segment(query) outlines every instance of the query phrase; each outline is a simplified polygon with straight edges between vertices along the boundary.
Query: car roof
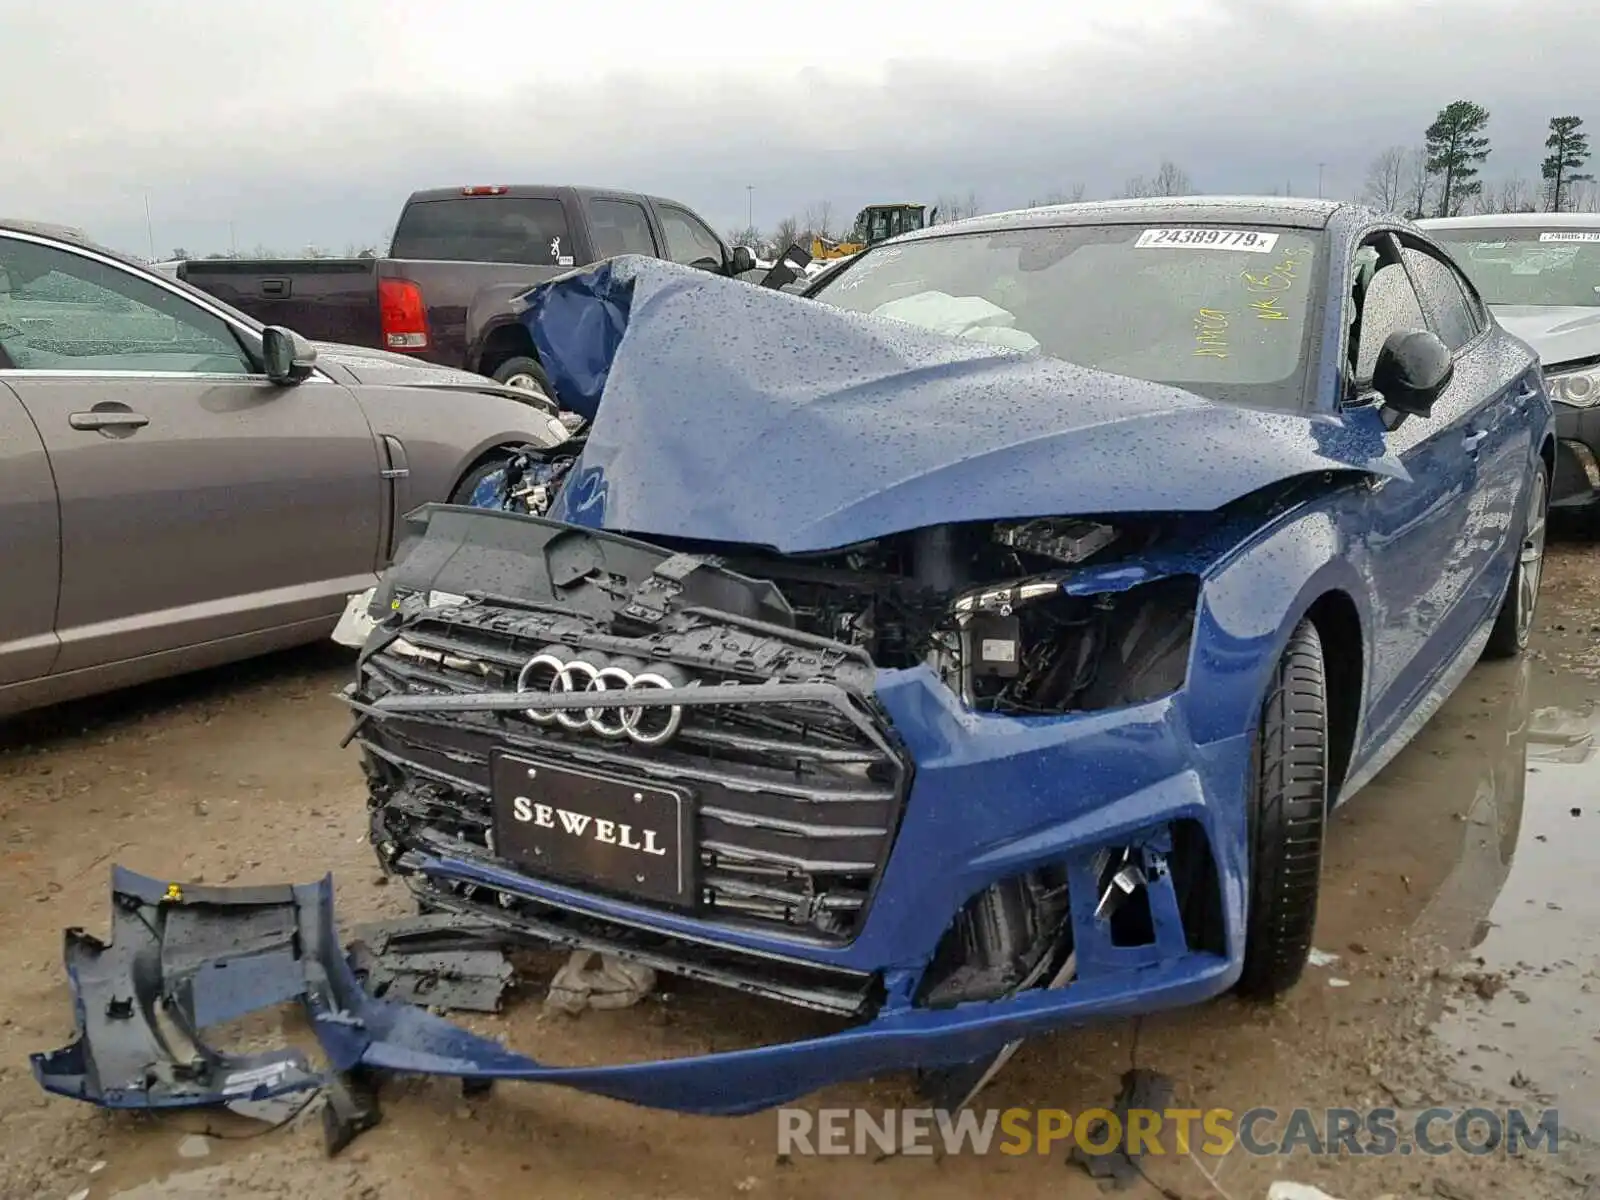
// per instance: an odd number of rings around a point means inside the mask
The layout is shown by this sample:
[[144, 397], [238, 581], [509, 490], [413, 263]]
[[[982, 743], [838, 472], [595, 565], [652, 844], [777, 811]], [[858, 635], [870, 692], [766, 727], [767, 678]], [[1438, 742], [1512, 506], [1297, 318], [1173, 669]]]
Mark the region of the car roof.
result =
[[[408, 198], [407, 203], [416, 203], [450, 199], [473, 198], [556, 198], [570, 194], [583, 198], [593, 196], [601, 197], [616, 196], [641, 197], [649, 194], [616, 187], [602, 187], [578, 184], [511, 184], [469, 185], [424, 189], [413, 192]], [[501, 187], [507, 189], [498, 196], [473, 196], [467, 189], [486, 186]], [[653, 200], [659, 197], [649, 196]], [[676, 204], [682, 202], [667, 201]]]
[[1022, 209], [958, 220], [902, 235], [892, 241], [903, 242], [932, 237], [1030, 227], [1052, 227], [1105, 224], [1158, 224], [1162, 222], [1238, 224], [1251, 221], [1266, 225], [1319, 230], [1325, 228], [1337, 212], [1361, 208], [1343, 201], [1283, 197], [1227, 196], [1193, 196], [1084, 202]]
[[1600, 228], [1600, 213], [1564, 213], [1515, 212], [1425, 219], [1417, 221], [1417, 225], [1424, 230], [1488, 228], [1578, 228], [1589, 229]]
[[0, 217], [0, 230], [30, 234], [90, 246], [95, 246], [84, 230], [76, 227], [41, 221]]

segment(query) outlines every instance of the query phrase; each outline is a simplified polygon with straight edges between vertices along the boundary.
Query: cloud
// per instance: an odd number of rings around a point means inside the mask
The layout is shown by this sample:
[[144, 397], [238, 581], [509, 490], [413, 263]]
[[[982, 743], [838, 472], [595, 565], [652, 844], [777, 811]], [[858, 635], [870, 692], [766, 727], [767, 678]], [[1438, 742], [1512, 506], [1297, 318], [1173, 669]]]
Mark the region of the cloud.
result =
[[490, 0], [455, 7], [412, 0], [315, 6], [296, 0], [257, 10], [183, 0], [128, 6], [73, 0], [43, 10], [0, 0], [0, 110], [30, 118], [6, 124], [9, 211], [73, 223], [126, 250], [146, 249], [145, 195], [158, 250], [318, 244], [334, 248], [383, 238], [411, 189], [459, 183], [579, 182], [650, 190], [689, 202], [720, 228], [743, 223], [748, 185], [760, 225], [827, 198], [841, 216], [874, 199], [926, 199], [973, 190], [987, 208], [1009, 207], [1078, 182], [1102, 196], [1171, 156], [1203, 191], [1315, 190], [1320, 163], [1327, 194], [1354, 195], [1368, 160], [1387, 144], [1415, 144], [1439, 107], [1464, 95], [1489, 107], [1495, 148], [1485, 176], [1536, 176], [1546, 120], [1593, 99], [1585, 0], [1556, 0], [1512, 11], [1486, 0], [1424, 5], [1283, 0], [1169, 0], [1141, 5], [1044, 6], [990, 23], [938, 22], [909, 0], [871, 9], [820, 0], [810, 21], [740, 7], [676, 10], [643, 27], [613, 0], [551, 10]]

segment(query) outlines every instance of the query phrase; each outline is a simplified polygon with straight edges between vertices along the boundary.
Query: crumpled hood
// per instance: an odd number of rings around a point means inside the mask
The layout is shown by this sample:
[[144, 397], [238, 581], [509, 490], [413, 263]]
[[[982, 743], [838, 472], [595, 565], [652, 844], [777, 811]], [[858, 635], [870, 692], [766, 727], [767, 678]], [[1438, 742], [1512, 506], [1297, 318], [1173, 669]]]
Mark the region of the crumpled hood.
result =
[[550, 516], [580, 525], [639, 535], [770, 546], [787, 553], [823, 550], [933, 524], [1060, 514], [1211, 510], [1277, 480], [1344, 467], [1404, 477], [1369, 412], [1343, 420], [1261, 412], [1214, 403], [1182, 390], [1098, 372], [1035, 354], [1010, 352], [657, 261], [629, 256], [570, 274], [532, 291], [524, 317], [562, 406], [593, 418], [589, 440]]
[[1600, 307], [1584, 306], [1545, 306], [1500, 305], [1491, 307], [1495, 316], [1506, 330], [1529, 344], [1537, 353], [1546, 367], [1600, 356]]

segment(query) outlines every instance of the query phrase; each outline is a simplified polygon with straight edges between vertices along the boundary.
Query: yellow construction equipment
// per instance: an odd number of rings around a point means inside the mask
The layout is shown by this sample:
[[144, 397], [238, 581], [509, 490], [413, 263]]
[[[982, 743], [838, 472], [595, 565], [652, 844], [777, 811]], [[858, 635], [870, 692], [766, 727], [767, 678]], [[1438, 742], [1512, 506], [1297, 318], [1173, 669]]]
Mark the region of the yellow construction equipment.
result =
[[811, 252], [813, 259], [826, 260], [847, 257], [894, 236], [923, 228], [937, 217], [937, 207], [925, 219], [926, 205], [913, 203], [871, 204], [860, 211], [848, 240], [834, 241], [818, 235], [814, 236]]

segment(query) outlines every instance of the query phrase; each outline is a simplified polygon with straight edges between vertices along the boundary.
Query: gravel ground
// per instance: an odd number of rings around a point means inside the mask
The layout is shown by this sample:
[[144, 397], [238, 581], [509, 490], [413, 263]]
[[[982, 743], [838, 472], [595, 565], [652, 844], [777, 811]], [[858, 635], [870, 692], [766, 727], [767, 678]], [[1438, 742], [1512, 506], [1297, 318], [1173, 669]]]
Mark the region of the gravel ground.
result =
[[[304, 881], [332, 869], [345, 923], [409, 911], [402, 889], [383, 886], [363, 839], [363, 791], [353, 755], [336, 747], [346, 721], [330, 693], [348, 677], [349, 657], [331, 645], [30, 716], [0, 729], [0, 917], [10, 956], [0, 979], [0, 1197], [161, 1198], [553, 1195], [566, 1198], [866, 1195], [931, 1199], [1002, 1188], [1007, 1196], [1098, 1197], [1099, 1187], [1059, 1154], [778, 1160], [775, 1114], [711, 1120], [649, 1111], [557, 1089], [510, 1085], [470, 1100], [444, 1080], [411, 1080], [386, 1086], [384, 1123], [329, 1161], [312, 1112], [279, 1129], [192, 1113], [147, 1119], [44, 1096], [31, 1081], [26, 1055], [71, 1038], [70, 1003], [58, 957], [63, 926], [105, 932], [109, 865], [116, 862], [155, 876], [215, 883]], [[1332, 821], [1317, 947], [1339, 957], [1311, 970], [1290, 997], [1266, 1009], [1225, 998], [1202, 1008], [1030, 1041], [985, 1094], [985, 1105], [1084, 1109], [1110, 1103], [1130, 1063], [1164, 1072], [1190, 1107], [1555, 1104], [1575, 1135], [1561, 1155], [1424, 1157], [1151, 1158], [1126, 1195], [1257, 1200], [1277, 1178], [1315, 1184], [1341, 1199], [1584, 1196], [1600, 1131], [1600, 1017], [1591, 1001], [1600, 973], [1600, 913], [1591, 882], [1600, 856], [1600, 699], [1600, 547], [1571, 543], [1552, 547], [1536, 647], [1524, 663], [1481, 665], [1421, 737]], [[553, 959], [534, 959], [505, 1014], [463, 1022], [555, 1063], [601, 1062], [693, 1053], [806, 1035], [820, 1025], [781, 1006], [671, 982], [633, 1010], [547, 1018], [538, 1003]], [[917, 1105], [904, 1079], [831, 1089], [807, 1107]], [[275, 1014], [254, 1032], [280, 1037]]]

